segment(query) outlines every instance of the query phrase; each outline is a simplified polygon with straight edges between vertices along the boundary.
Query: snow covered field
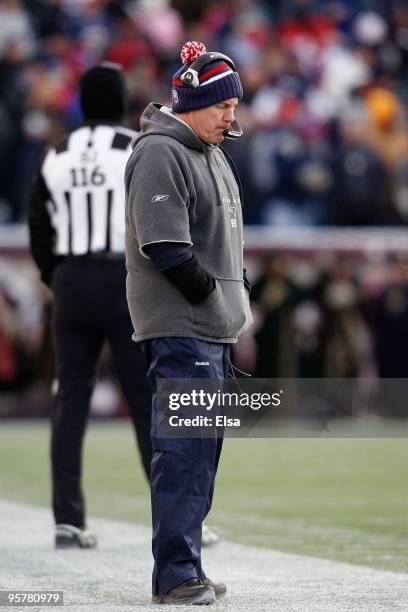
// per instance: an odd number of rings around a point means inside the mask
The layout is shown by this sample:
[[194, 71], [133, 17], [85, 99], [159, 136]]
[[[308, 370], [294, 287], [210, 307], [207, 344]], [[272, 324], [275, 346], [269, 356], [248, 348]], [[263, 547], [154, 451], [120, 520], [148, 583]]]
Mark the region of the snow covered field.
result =
[[[99, 548], [95, 550], [69, 550], [57, 551], [53, 549], [53, 527], [49, 510], [0, 499], [0, 590], [62, 590], [64, 594], [64, 607], [3, 607], [2, 610], [64, 610], [83, 612], [132, 612], [155, 609], [150, 603], [150, 579], [152, 560], [150, 549], [150, 531], [147, 527], [100, 519], [90, 519], [90, 525], [99, 536]], [[210, 578], [226, 581], [229, 595], [223, 600], [218, 602], [212, 608], [227, 611], [291, 611], [295, 612], [320, 611], [362, 611], [408, 610], [408, 582], [406, 574], [383, 571], [310, 557], [288, 554], [224, 541], [219, 546], [203, 551], [204, 565]], [[165, 610], [183, 610], [185, 606], [169, 607]]]

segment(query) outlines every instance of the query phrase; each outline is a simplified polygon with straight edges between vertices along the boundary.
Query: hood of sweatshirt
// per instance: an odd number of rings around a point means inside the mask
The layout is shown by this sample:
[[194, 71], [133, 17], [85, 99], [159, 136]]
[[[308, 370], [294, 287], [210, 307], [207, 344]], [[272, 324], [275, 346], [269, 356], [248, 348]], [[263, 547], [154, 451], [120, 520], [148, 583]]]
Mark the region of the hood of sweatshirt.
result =
[[141, 130], [135, 138], [132, 144], [133, 148], [137, 145], [140, 140], [150, 135], [165, 135], [175, 139], [187, 147], [204, 152], [210, 149], [212, 145], [208, 145], [199, 138], [188, 125], [169, 113], [161, 111], [162, 104], [150, 103], [144, 111], [140, 119]]
[[187, 147], [204, 153], [209, 172], [217, 195], [217, 204], [222, 205], [221, 197], [209, 156], [210, 152], [214, 145], [208, 145], [201, 140], [188, 125], [171, 114], [160, 110], [163, 105], [155, 103], [150, 103], [142, 114], [140, 122], [141, 130], [131, 143], [134, 149], [140, 141], [150, 135], [164, 135], [173, 138]]

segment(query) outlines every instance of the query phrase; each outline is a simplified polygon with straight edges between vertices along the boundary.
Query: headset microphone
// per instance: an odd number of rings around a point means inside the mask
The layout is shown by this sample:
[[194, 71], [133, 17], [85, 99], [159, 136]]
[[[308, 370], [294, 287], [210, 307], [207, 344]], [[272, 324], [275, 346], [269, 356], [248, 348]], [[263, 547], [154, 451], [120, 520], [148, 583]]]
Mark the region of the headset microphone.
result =
[[234, 139], [240, 138], [243, 134], [243, 131], [239, 124], [235, 119], [230, 127], [230, 128], [224, 131], [223, 134], [225, 138]]

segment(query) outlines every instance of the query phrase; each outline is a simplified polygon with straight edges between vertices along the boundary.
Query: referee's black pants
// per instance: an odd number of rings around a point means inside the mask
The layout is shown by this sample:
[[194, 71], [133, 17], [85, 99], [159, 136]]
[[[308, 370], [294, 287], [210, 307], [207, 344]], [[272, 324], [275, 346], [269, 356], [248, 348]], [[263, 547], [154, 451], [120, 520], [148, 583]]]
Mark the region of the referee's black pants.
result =
[[138, 345], [131, 340], [132, 327], [126, 299], [126, 273], [124, 260], [97, 259], [80, 257], [66, 259], [56, 268], [53, 280], [54, 306], [53, 326], [58, 386], [52, 429], [51, 455], [52, 463], [52, 495], [54, 516], [56, 524], [65, 523], [80, 527], [86, 524], [85, 504], [81, 484], [81, 465], [82, 445], [89, 414], [90, 398], [96, 379], [98, 362], [103, 343], [108, 340], [123, 394], [128, 404], [135, 429], [143, 465], [147, 478], [150, 479], [150, 466], [152, 453], [150, 436], [151, 392], [146, 376], [145, 358]]

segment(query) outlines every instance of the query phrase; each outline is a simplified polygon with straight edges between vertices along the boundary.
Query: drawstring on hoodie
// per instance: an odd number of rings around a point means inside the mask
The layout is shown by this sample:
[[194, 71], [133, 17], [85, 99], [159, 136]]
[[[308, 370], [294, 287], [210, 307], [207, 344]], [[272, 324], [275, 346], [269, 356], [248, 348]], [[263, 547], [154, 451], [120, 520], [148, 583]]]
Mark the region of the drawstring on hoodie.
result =
[[244, 377], [249, 378], [253, 377], [252, 376], [251, 374], [243, 371], [239, 369], [239, 368], [232, 364], [232, 363], [228, 356], [227, 359], [230, 367], [229, 370], [230, 370], [229, 377], [232, 378], [239, 389], [241, 393], [244, 393], [238, 381], [238, 379], [235, 373], [235, 371], [240, 373], [244, 375]]
[[233, 160], [229, 154], [224, 148], [220, 146], [220, 148], [222, 151], [226, 159], [230, 166], [235, 178], [238, 185], [241, 205], [242, 209], [244, 207], [243, 190], [241, 181], [236, 167]]
[[217, 182], [212, 168], [211, 165], [209, 157], [209, 153], [206, 147], [205, 146], [204, 151], [205, 157], [209, 171], [210, 174], [213, 182], [216, 193], [217, 201], [217, 205], [221, 206], [222, 204], [221, 198]]

